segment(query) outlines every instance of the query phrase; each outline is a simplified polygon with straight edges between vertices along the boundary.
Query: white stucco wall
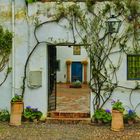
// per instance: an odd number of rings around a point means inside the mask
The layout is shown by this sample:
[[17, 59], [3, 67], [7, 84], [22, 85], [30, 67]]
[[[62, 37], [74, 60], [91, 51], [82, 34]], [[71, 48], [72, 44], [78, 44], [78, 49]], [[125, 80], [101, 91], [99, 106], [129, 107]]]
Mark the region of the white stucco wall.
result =
[[[16, 66], [12, 67], [12, 59], [11, 57], [10, 64], [9, 64], [12, 68], [12, 72], [14, 71], [15, 76], [14, 78], [15, 83], [15, 87], [12, 87], [12, 77], [10, 73], [8, 77], [8, 78], [4, 84], [0, 87], [0, 97], [1, 95], [0, 102], [0, 109], [8, 109], [10, 112], [10, 101], [12, 97], [12, 88], [14, 88], [15, 93], [13, 94], [21, 94], [22, 90], [24, 71], [24, 68], [27, 57], [32, 49], [36, 43], [34, 36], [34, 24], [32, 24], [32, 20], [30, 20], [27, 14], [27, 8], [25, 4], [25, 1], [15, 1], [14, 7], [15, 13], [14, 17], [15, 17], [14, 26], [15, 30], [14, 33], [14, 37], [15, 45], [14, 43], [15, 50], [14, 48], [15, 56], [11, 56], [14, 57], [15, 65]], [[26, 86], [24, 100], [24, 108], [28, 105], [35, 107], [42, 111], [45, 115], [47, 111], [47, 81], [47, 45], [45, 44], [41, 44], [34, 53], [30, 62], [27, 69], [27, 80], [28, 78], [28, 72], [31, 71], [38, 70], [42, 71], [42, 86], [41, 88], [33, 89], [29, 88], [26, 80]], [[2, 25], [12, 31], [12, 5], [11, 0], [3, 0], [0, 4], [1, 9], [0, 12], [0, 18]], [[3, 73], [0, 73], [1, 79], [2, 80], [3, 76], [4, 78]]]
[[[16, 94], [21, 94], [22, 89], [22, 83], [24, 72], [24, 67], [27, 57], [31, 51], [34, 46], [36, 45], [36, 41], [34, 35], [34, 27], [35, 29], [34, 22], [36, 17], [38, 17], [40, 23], [47, 20], [50, 20], [49, 13], [46, 8], [53, 8], [53, 4], [38, 3], [30, 4], [27, 9], [24, 1], [15, 0], [15, 34], [14, 38], [15, 42], [15, 54], [14, 58], [15, 62], [15, 67], [12, 68], [15, 74], [15, 87], [12, 87], [12, 73], [9, 74], [8, 78], [4, 84], [0, 88], [0, 109], [6, 109], [10, 110], [10, 101], [12, 97], [12, 88], [14, 88]], [[48, 62], [47, 58], [48, 54], [47, 49], [47, 44], [41, 43], [35, 51], [32, 56], [27, 69], [27, 76], [25, 94], [24, 100], [25, 106], [29, 105], [37, 108], [45, 114], [47, 113], [48, 89], [48, 78], [47, 80], [48, 72], [48, 68], [47, 66]], [[39, 41], [47, 41], [51, 42], [52, 40], [56, 42], [60, 42], [65, 40], [69, 42], [73, 42], [72, 31], [68, 28], [62, 28], [62, 25], [69, 26], [65, 20], [63, 20], [57, 25], [56, 23], [44, 25], [37, 31], [37, 37]], [[72, 59], [72, 61], [78, 61], [81, 59], [88, 59], [84, 49], [82, 49], [82, 56], [76, 56], [78, 55], [72, 57], [72, 48], [62, 46], [58, 46], [57, 49], [58, 54], [57, 59], [63, 59], [61, 64], [62, 64], [60, 69], [63, 69], [63, 71], [58, 72], [58, 77], [59, 81], [65, 82], [66, 78], [65, 77], [66, 67], [65, 63], [66, 59]], [[12, 31], [11, 0], [1, 0], [0, 5], [0, 24]], [[123, 61], [121, 64], [120, 69], [117, 73], [118, 77], [119, 84], [124, 86], [131, 87], [135, 87], [135, 81], [128, 81], [126, 75], [126, 57], [124, 54]], [[38, 88], [34, 89], [28, 87], [28, 79], [29, 75], [28, 75], [30, 71], [42, 71], [42, 86]], [[132, 107], [129, 100], [130, 94], [130, 90], [123, 90], [119, 88], [113, 92], [111, 99], [119, 99], [123, 102], [125, 106], [129, 106]], [[140, 95], [140, 91], [136, 90], [132, 95], [132, 103], [134, 107], [139, 103]], [[93, 101], [94, 93], [91, 93], [91, 115], [93, 114], [92, 101]], [[0, 75], [0, 82], [5, 75], [5, 69]], [[110, 102], [105, 103], [105, 108], [111, 108]], [[116, 57], [112, 55], [112, 59], [116, 62]], [[12, 60], [10, 59], [9, 65], [12, 66]], [[136, 111], [140, 114], [139, 106]], [[81, 41], [77, 36], [77, 43]], [[89, 71], [89, 64], [88, 66], [88, 73]], [[88, 77], [89, 80], [89, 74]]]
[[[48, 59], [47, 48], [47, 44], [45, 43], [41, 43], [35, 51], [32, 57], [31, 56], [31, 61], [29, 62], [28, 71], [34, 71], [38, 70], [42, 71], [42, 87], [36, 89], [32, 89], [27, 86], [26, 88], [25, 97], [25, 106], [29, 105], [40, 109], [44, 114], [47, 113], [48, 109], [48, 66], [48, 62], [47, 57]], [[70, 42], [73, 42], [72, 34], [71, 30], [62, 28], [62, 25], [59, 25], [55, 23], [54, 23], [45, 24], [38, 29], [36, 33], [37, 38], [39, 41], [40, 42], [46, 42], [44, 41], [51, 42], [60, 42], [66, 40]], [[28, 48], [29, 48], [28, 52], [30, 52], [34, 46], [35, 46], [36, 42], [34, 35], [34, 21], [35, 17], [38, 17], [40, 23], [44, 22], [45, 21], [49, 21], [48, 17], [46, 16], [47, 12], [46, 9], [43, 8], [48, 6], [48, 5], [52, 6], [52, 4], [39, 3], [35, 3], [35, 4], [28, 5], [28, 12], [29, 24], [30, 26], [28, 27], [30, 31], [29, 32], [29, 38], [28, 36], [29, 41], [28, 44], [29, 42]], [[41, 10], [42, 14], [41, 12], [38, 16], [38, 10]], [[65, 23], [66, 21], [64, 20], [63, 22]], [[44, 9], [43, 11], [40, 9]]]
[[[8, 77], [6, 81], [0, 88], [0, 109], [6, 109], [10, 110], [10, 102], [11, 98], [12, 84], [12, 77], [11, 72], [8, 76]], [[2, 0], [0, 3], [0, 25], [2, 25], [5, 29], [9, 29], [10, 31], [12, 30], [11, 27], [11, 7], [10, 0]], [[2, 73], [1, 71], [0, 74], [0, 83], [4, 80], [6, 72], [7, 66]], [[11, 60], [8, 65], [11, 67]]]

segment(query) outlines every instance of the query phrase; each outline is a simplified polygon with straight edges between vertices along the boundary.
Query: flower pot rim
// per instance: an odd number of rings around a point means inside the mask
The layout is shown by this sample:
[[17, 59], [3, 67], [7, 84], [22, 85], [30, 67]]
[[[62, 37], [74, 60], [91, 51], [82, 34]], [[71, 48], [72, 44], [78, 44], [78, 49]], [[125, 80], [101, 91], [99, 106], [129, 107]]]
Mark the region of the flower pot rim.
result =
[[18, 103], [19, 104], [23, 103], [23, 101], [17, 101], [15, 102], [11, 101], [12, 104]]
[[118, 110], [112, 109], [112, 112], [124, 113]]

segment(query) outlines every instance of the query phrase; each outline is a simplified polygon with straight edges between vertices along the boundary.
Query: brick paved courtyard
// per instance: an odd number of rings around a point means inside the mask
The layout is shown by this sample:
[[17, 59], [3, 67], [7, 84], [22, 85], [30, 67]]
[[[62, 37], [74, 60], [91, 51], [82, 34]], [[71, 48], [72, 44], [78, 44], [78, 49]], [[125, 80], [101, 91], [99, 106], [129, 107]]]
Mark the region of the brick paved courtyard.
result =
[[57, 84], [57, 111], [66, 111], [83, 112], [89, 112], [89, 102], [90, 94], [90, 90], [88, 86], [89, 85], [82, 85], [82, 88], [69, 88], [69, 85], [67, 84]]

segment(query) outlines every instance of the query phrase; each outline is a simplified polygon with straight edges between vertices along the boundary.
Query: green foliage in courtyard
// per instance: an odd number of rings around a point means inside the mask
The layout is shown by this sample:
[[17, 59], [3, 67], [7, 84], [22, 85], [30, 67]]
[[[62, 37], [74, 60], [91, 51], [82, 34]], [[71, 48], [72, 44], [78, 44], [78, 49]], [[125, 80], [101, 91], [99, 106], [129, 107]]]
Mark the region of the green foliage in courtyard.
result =
[[111, 113], [110, 110], [106, 109], [107, 110], [102, 109], [98, 109], [96, 110], [95, 111], [93, 117], [95, 120], [96, 121], [100, 120], [101, 121], [104, 123], [110, 123], [112, 119]]
[[125, 109], [122, 102], [118, 100], [116, 101], [113, 100], [112, 103], [112, 108], [113, 110], [117, 110], [123, 113]]
[[21, 95], [17, 95], [17, 94], [12, 98], [11, 102], [22, 102], [23, 99]]
[[137, 117], [136, 112], [133, 110], [129, 109], [125, 115], [124, 113], [124, 119], [127, 123], [129, 120], [135, 121]]
[[42, 114], [43, 113], [36, 108], [32, 108], [29, 106], [28, 105], [24, 111], [23, 118], [30, 121], [39, 120], [41, 118]]
[[0, 121], [9, 121], [10, 119], [10, 115], [8, 110], [4, 109], [5, 110], [0, 110]]
[[82, 83], [78, 80], [77, 80], [73, 82], [72, 81], [71, 87], [76, 88], [81, 88], [82, 87]]

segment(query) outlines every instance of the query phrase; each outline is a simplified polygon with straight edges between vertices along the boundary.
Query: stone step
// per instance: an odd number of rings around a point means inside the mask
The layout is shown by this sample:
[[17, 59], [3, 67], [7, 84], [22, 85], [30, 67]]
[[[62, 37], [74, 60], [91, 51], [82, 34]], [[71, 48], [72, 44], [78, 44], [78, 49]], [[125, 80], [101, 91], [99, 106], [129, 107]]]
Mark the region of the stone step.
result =
[[54, 123], [59, 124], [57, 123], [68, 124], [90, 124], [91, 123], [91, 119], [89, 118], [55, 118], [47, 117], [46, 119], [46, 123]]
[[75, 112], [66, 112], [56, 111], [53, 111], [49, 112], [47, 116], [53, 118], [90, 118], [90, 114], [89, 113]]

